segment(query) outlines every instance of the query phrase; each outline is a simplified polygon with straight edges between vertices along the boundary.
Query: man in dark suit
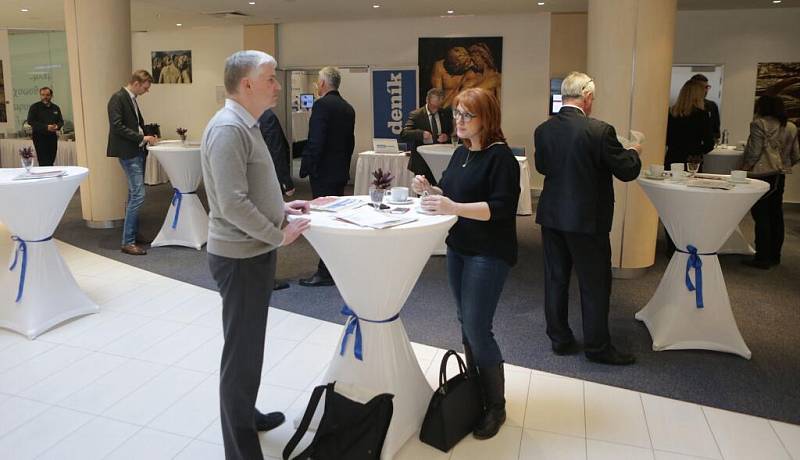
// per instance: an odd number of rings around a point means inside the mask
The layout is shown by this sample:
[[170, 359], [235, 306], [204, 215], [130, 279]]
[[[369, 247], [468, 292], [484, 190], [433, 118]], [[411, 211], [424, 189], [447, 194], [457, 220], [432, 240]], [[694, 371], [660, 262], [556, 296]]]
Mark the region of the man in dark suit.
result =
[[[314, 102], [309, 123], [308, 141], [303, 152], [300, 173], [300, 178], [309, 177], [313, 198], [331, 195], [340, 196], [344, 194], [344, 188], [349, 179], [350, 163], [355, 144], [354, 132], [355, 112], [351, 105], [344, 100], [338, 90], [342, 76], [336, 67], [326, 67], [320, 70], [317, 85], [320, 98]], [[333, 280], [323, 261], [320, 260], [315, 275], [299, 281], [302, 286], [330, 286], [334, 284]]]
[[[721, 125], [719, 109], [717, 105], [714, 101], [705, 98], [704, 101], [705, 109], [711, 121], [711, 125], [714, 141], [719, 141], [721, 136]], [[707, 77], [702, 74], [696, 74], [691, 77], [691, 80], [699, 81], [705, 85], [705, 91], [706, 97], [711, 87]]]
[[426, 105], [411, 112], [407, 121], [400, 135], [401, 141], [406, 142], [412, 152], [409, 160], [408, 169], [416, 175], [424, 175], [432, 185], [436, 185], [436, 180], [424, 158], [417, 152], [417, 147], [424, 144], [445, 143], [450, 142], [450, 137], [453, 131], [452, 111], [443, 109], [444, 92], [438, 88], [432, 88], [426, 94]]
[[145, 162], [147, 153], [146, 146], [153, 145], [158, 141], [158, 137], [144, 134], [145, 123], [136, 101], [137, 97], [148, 92], [153, 80], [151, 75], [145, 70], [137, 70], [132, 75], [127, 85], [111, 96], [108, 105], [109, 131], [107, 149], [107, 157], [117, 157], [127, 178], [128, 186], [128, 193], [123, 230], [121, 252], [132, 255], [145, 255], [147, 250], [136, 240], [138, 228], [138, 212], [144, 200], [145, 193], [144, 180]]
[[595, 89], [592, 79], [583, 73], [571, 72], [562, 83], [563, 108], [557, 114], [535, 129], [535, 167], [545, 178], [535, 220], [542, 227], [545, 275], [545, 311], [548, 333], [554, 353], [561, 355], [577, 353], [578, 348], [568, 322], [568, 292], [573, 264], [580, 284], [585, 354], [589, 360], [600, 363], [622, 365], [635, 363], [635, 356], [615, 350], [611, 343], [608, 325], [609, 300], [611, 289], [611, 253], [609, 237], [613, 217], [614, 197], [612, 175], [623, 181], [631, 181], [637, 177], [642, 166], [639, 157], [640, 145], [626, 151], [618, 141], [613, 127], [590, 117]]
[[57, 131], [63, 127], [64, 122], [61, 110], [56, 104], [52, 103], [52, 99], [53, 93], [51, 88], [47, 87], [42, 87], [39, 91], [41, 101], [30, 105], [27, 122], [32, 127], [32, 138], [38, 161], [39, 166], [53, 166], [57, 152], [58, 138]]

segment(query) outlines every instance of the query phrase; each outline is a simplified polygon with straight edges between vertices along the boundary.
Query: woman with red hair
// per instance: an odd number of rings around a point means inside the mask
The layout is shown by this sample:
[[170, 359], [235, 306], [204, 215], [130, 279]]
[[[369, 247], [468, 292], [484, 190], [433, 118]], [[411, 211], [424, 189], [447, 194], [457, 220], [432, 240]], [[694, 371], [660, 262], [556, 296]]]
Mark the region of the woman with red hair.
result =
[[500, 108], [496, 97], [485, 89], [474, 88], [460, 92], [453, 101], [453, 111], [457, 134], [465, 142], [454, 153], [437, 187], [431, 186], [424, 176], [416, 176], [412, 184], [413, 191], [423, 195], [421, 206], [424, 211], [435, 214], [457, 215], [458, 219], [447, 237], [447, 262], [449, 283], [456, 301], [458, 319], [461, 325], [464, 349], [470, 371], [477, 374], [484, 397], [484, 415], [472, 432], [477, 439], [487, 439], [496, 435], [506, 418], [504, 392], [503, 358], [492, 331], [493, 317], [509, 271], [517, 259], [516, 211], [519, 197], [519, 164], [505, 141], [501, 128]]

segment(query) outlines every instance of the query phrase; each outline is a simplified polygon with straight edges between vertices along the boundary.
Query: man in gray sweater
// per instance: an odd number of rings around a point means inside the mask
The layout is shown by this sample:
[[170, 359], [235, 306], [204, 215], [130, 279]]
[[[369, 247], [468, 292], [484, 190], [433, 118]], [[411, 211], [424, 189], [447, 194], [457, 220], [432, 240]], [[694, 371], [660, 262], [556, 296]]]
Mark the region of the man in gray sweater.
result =
[[277, 248], [292, 243], [309, 225], [309, 219], [295, 218], [283, 227], [285, 216], [309, 213], [309, 202], [300, 200], [284, 203], [272, 160], [256, 120], [267, 109], [275, 106], [281, 88], [275, 76], [276, 60], [267, 54], [259, 51], [239, 51], [228, 57], [225, 64], [224, 79], [227, 96], [225, 104], [208, 123], [202, 139], [201, 156], [203, 175], [209, 206], [208, 260], [210, 269], [221, 293], [224, 343], [220, 369], [220, 399], [221, 423], [226, 459], [263, 459], [257, 432], [278, 427], [286, 418], [279, 412], [262, 414], [255, 409], [263, 361], [268, 307], [274, 282]]

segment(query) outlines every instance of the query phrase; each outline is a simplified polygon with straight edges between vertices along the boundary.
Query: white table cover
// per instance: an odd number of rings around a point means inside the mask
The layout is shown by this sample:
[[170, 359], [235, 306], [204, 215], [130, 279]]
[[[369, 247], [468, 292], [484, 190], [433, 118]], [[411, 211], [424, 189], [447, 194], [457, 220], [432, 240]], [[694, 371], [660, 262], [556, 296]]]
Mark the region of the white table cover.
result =
[[[681, 183], [640, 178], [638, 182], [656, 208], [667, 230], [678, 248], [686, 251], [689, 245], [696, 247], [702, 266], [702, 290], [703, 308], [698, 308], [696, 291], [688, 291], [686, 282], [688, 254], [676, 250], [655, 293], [643, 309], [636, 313], [635, 317], [646, 324], [652, 336], [654, 350], [685, 349], [704, 349], [733, 353], [749, 359], [751, 354], [740, 333], [734, 318], [718, 258], [716, 252], [734, 230], [744, 214], [770, 187], [763, 181], [751, 180], [747, 185], [738, 185], [732, 190], [693, 188]], [[689, 272], [692, 283], [697, 285], [697, 273], [692, 268]]]
[[[151, 244], [152, 247], [175, 245], [191, 247], [200, 250], [207, 241], [208, 225], [208, 215], [199, 198], [195, 193], [202, 179], [202, 174], [199, 144], [185, 144], [177, 143], [162, 143], [149, 147], [150, 154], [157, 158], [167, 173], [173, 188], [182, 192], [179, 202], [174, 193], [161, 229]], [[175, 216], [180, 204], [177, 222]]]
[[[58, 324], [73, 317], [97, 312], [100, 308], [82, 292], [58, 251], [54, 240], [35, 242], [52, 236], [71, 198], [80, 184], [88, 176], [88, 169], [81, 167], [35, 167], [36, 171], [62, 169], [67, 171], [67, 175], [62, 177], [20, 181], [11, 180], [16, 176], [23, 173], [24, 169], [0, 169], [0, 218], [10, 233], [26, 241], [26, 251], [18, 250], [20, 243], [16, 243], [11, 253], [9, 265], [0, 268], [0, 326], [17, 332], [32, 339]], [[23, 291], [20, 300], [16, 301], [19, 291], [24, 252], [27, 257]], [[17, 263], [13, 270], [8, 269], [16, 255]]]
[[[33, 146], [31, 139], [0, 139], [0, 166], [7, 168], [15, 168], [21, 166], [18, 152], [21, 147], [29, 146]], [[55, 161], [55, 166], [77, 166], [77, 154], [76, 143], [73, 141], [58, 141], [58, 146], [57, 155]], [[167, 182], [167, 175], [157, 162], [150, 156], [146, 164], [145, 177], [145, 183], [148, 185], [155, 185]], [[109, 160], [118, 161], [110, 158]]]
[[[402, 153], [393, 154], [379, 153], [375, 153], [372, 151], [366, 151], [358, 154], [356, 166], [356, 171], [354, 185], [354, 195], [367, 195], [372, 181], [372, 172], [380, 168], [384, 171], [389, 171], [395, 176], [392, 186], [401, 186], [410, 187], [414, 176], [412, 172], [408, 170], [409, 157]], [[409, 193], [413, 196], [413, 192], [409, 189]]]
[[[443, 172], [446, 168], [455, 150], [451, 144], [432, 144], [417, 147], [417, 152], [424, 158], [435, 177], [441, 178]], [[520, 196], [517, 211], [517, 215], [532, 215], [532, 202], [530, 190], [530, 175], [527, 157], [521, 156], [516, 156], [520, 167]]]
[[[399, 314], [434, 248], [456, 221], [455, 216], [430, 216], [416, 213], [413, 209], [407, 215], [417, 217], [417, 221], [400, 226], [381, 230], [362, 228], [336, 220], [331, 213], [311, 212], [311, 227], [303, 234], [325, 262], [345, 302], [359, 318], [375, 321], [386, 320]], [[345, 336], [344, 328], [323, 382], [334, 381], [354, 386], [372, 394], [393, 393], [394, 412], [381, 455], [381, 459], [390, 459], [421, 426], [432, 393], [415, 356], [401, 319], [385, 323], [359, 321], [363, 344], [363, 361], [354, 357], [355, 332], [348, 337], [344, 354], [340, 355], [340, 347]]]
[[[740, 168], [744, 153], [743, 150], [737, 150], [723, 146], [719, 146], [704, 156], [702, 167], [703, 172], [708, 173], [729, 175], [731, 171]], [[756, 253], [754, 249], [739, 227], [737, 227], [728, 239], [718, 251], [719, 254], [731, 254], [752, 255]]]

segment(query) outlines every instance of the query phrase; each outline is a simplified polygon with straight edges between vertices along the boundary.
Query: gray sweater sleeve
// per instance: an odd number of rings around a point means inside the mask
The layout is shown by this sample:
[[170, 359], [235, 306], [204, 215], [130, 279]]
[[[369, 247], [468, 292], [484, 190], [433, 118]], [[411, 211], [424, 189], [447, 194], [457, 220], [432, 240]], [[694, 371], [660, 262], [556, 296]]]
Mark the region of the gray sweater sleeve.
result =
[[283, 231], [277, 227], [262, 213], [250, 199], [247, 172], [248, 154], [251, 150], [248, 137], [236, 127], [228, 125], [214, 127], [214, 131], [208, 138], [209, 165], [214, 179], [214, 186], [220, 213], [225, 220], [249, 235], [274, 247], [280, 246], [283, 241]]

